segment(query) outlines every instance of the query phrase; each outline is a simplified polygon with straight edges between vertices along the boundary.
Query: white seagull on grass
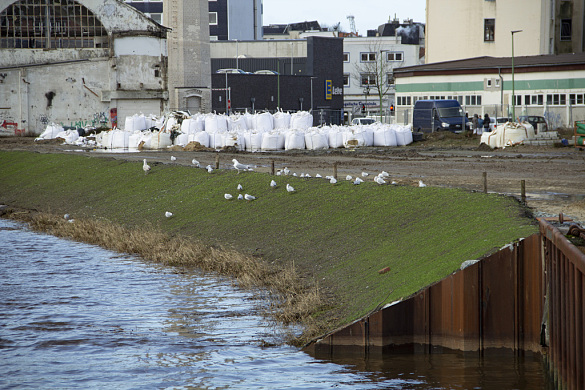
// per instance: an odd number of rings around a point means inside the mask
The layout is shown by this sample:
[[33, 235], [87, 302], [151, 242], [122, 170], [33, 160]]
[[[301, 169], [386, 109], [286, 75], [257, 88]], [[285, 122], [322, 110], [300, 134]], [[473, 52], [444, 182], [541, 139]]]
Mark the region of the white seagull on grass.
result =
[[250, 169], [250, 166], [248, 165], [242, 164], [237, 161], [237, 159], [232, 159], [233, 165], [236, 170], [237, 168], [237, 170], [239, 174], [240, 170], [245, 170], [243, 171]]
[[196, 166], [196, 167], [200, 167], [200, 165], [199, 161], [198, 161], [195, 159], [193, 159], [192, 162], [192, 164]]
[[234, 197], [231, 194], [227, 193], [226, 194], [225, 192], [224, 197], [226, 200], [230, 200]]
[[426, 187], [427, 185], [425, 183], [424, 184], [422, 180], [419, 180], [419, 185], [417, 186], [422, 187]]
[[257, 199], [256, 198], [256, 197], [249, 194], [245, 194], [244, 197], [244, 199], [249, 201]]
[[212, 173], [213, 169], [211, 165], [207, 165], [206, 168], [208, 172], [208, 173]]
[[149, 174], [148, 173], [151, 169], [150, 165], [147, 164], [147, 160], [145, 158], [143, 161], [143, 169], [145, 173], [145, 174]]
[[176, 157], [175, 156], [171, 156], [170, 158], [172, 162], [173, 160], [173, 162], [176, 161]]
[[170, 218], [173, 216], [173, 213], [168, 211], [165, 212], [165, 217]]
[[238, 184], [237, 189], [239, 191], [243, 190], [243, 186], [240, 184]]
[[336, 177], [331, 177], [329, 182], [332, 184], [336, 184], [337, 182], [338, 181], [334, 178]]
[[291, 192], [295, 192], [295, 190], [291, 185], [287, 183], [286, 187], [287, 191], [293, 193]]
[[357, 177], [353, 183], [354, 185], [358, 185], [362, 183], [363, 181], [362, 179], [358, 177], [358, 179]]
[[385, 180], [380, 176], [376, 176], [374, 180], [377, 184], [381, 185], [386, 184]]
[[239, 200], [243, 200], [244, 198], [245, 197], [241, 194], [239, 194], [237, 198]]
[[270, 185], [272, 188], [276, 188], [277, 186], [277, 184], [273, 179], [270, 183]]

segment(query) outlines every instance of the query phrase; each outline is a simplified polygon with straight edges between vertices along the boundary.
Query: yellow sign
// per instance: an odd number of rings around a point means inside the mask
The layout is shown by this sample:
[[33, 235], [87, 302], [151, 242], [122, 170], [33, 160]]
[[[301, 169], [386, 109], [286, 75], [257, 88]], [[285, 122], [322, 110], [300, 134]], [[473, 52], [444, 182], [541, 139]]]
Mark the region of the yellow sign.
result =
[[332, 98], [333, 90], [332, 81], [330, 80], [325, 80], [325, 99], [327, 100], [331, 100]]

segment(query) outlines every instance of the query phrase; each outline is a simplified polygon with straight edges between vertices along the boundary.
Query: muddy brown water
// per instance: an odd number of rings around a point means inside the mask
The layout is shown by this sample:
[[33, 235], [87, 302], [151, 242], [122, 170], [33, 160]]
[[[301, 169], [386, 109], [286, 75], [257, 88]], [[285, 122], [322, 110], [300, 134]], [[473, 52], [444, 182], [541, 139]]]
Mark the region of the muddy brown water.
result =
[[29, 231], [22, 224], [0, 219], [0, 325], [0, 389], [87, 389], [91, 388], [140, 389], [315, 389], [334, 388], [359, 389], [544, 389], [549, 383], [540, 357], [479, 357], [454, 353], [430, 355], [391, 355], [378, 359], [350, 356], [336, 356], [333, 360], [310, 356], [298, 349], [282, 344], [282, 333], [295, 330], [279, 328], [261, 315], [263, 302], [251, 291], [240, 290], [227, 279], [148, 264], [138, 258], [111, 252], [99, 248]]

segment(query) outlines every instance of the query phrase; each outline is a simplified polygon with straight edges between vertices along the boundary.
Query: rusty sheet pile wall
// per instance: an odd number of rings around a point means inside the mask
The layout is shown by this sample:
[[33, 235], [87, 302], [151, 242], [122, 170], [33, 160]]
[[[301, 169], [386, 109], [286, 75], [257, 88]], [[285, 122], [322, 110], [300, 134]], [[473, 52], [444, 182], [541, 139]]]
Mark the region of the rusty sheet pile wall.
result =
[[460, 271], [421, 291], [410, 298], [385, 308], [366, 317], [311, 344], [307, 349], [317, 354], [333, 354], [337, 352], [346, 352], [380, 353], [398, 347], [416, 352], [430, 352], [432, 347], [442, 347], [467, 351], [482, 351], [492, 348], [505, 348], [540, 352], [541, 324], [544, 304], [540, 236], [535, 234], [492, 255]]
[[561, 232], [542, 220], [540, 224], [546, 262], [546, 279], [548, 303], [548, 337], [549, 353], [546, 359], [558, 388], [571, 389], [585, 389], [585, 288], [585, 255], [581, 252], [565, 238]]

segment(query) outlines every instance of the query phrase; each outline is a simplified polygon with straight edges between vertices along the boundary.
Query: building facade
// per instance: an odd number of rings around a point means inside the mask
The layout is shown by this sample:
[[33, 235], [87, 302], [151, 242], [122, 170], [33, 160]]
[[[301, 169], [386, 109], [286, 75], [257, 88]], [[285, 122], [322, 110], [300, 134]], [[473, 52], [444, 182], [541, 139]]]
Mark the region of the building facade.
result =
[[585, 3], [581, 0], [522, 0], [506, 1], [484, 0], [426, 0], [426, 63], [449, 61], [483, 56], [498, 57], [512, 56], [512, 39], [514, 39], [514, 55], [523, 56], [575, 53], [584, 52], [584, 35]]
[[[253, 40], [262, 39], [262, 31], [263, 7], [262, 0], [208, 0], [209, 26], [209, 39], [214, 40]], [[163, 0], [145, 0], [141, 1], [129, 0], [125, 0], [125, 2], [143, 13], [157, 22], [163, 24], [164, 16], [164, 9]], [[191, 15], [184, 15], [187, 17]]]
[[36, 0], [1, 1], [0, 6], [0, 122], [3, 126], [0, 130], [5, 130], [9, 122], [14, 131], [39, 135], [50, 122], [65, 126], [82, 127], [89, 125], [99, 127], [114, 127], [126, 117], [139, 112], [159, 114], [168, 107], [167, 72], [167, 29], [125, 4], [115, 0], [62, 0], [58, 3]]
[[[480, 57], [463, 60], [428, 64], [412, 67], [405, 67], [396, 70], [396, 115], [398, 122], [412, 123], [412, 112], [415, 102], [420, 99], [457, 99], [471, 118], [473, 114], [512, 118], [512, 111], [516, 116], [529, 115], [544, 116], [550, 129], [573, 126], [574, 120], [585, 120], [585, 53], [554, 55], [514, 57], [514, 73], [512, 73], [512, 57]], [[515, 99], [511, 98], [513, 90]]]

